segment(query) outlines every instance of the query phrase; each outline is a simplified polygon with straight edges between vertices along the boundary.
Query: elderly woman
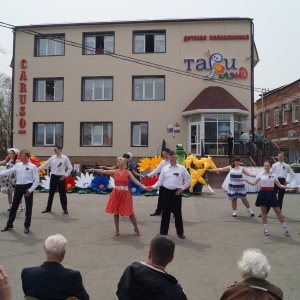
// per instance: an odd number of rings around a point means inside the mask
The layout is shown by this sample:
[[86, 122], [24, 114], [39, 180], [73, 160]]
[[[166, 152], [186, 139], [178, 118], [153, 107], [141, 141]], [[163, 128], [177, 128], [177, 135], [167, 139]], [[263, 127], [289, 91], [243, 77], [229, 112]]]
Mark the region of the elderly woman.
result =
[[[266, 280], [270, 272], [270, 266], [268, 262], [267, 257], [258, 249], [248, 249], [245, 250], [241, 259], [238, 263], [238, 265], [241, 271], [241, 275], [244, 280], [242, 282], [238, 283], [235, 282], [230, 288], [234, 289], [238, 287], [246, 286], [263, 290], [267, 291], [275, 295], [281, 299], [283, 298], [283, 294], [282, 290], [278, 287], [272, 284]], [[220, 298], [223, 299], [228, 299], [226, 298]]]
[[89, 169], [88, 168], [87, 172], [94, 172], [107, 175], [114, 177], [115, 182], [115, 186], [108, 201], [105, 211], [106, 212], [114, 215], [115, 231], [113, 236], [119, 236], [119, 215], [125, 216], [129, 216], [130, 220], [133, 224], [136, 235], [141, 236], [141, 234], [138, 228], [136, 218], [134, 213], [133, 206], [132, 195], [129, 186], [129, 180], [131, 180], [136, 184], [142, 188], [146, 189], [146, 187], [137, 180], [130, 171], [126, 168], [127, 166], [126, 159], [123, 157], [118, 157], [117, 162], [118, 170]]

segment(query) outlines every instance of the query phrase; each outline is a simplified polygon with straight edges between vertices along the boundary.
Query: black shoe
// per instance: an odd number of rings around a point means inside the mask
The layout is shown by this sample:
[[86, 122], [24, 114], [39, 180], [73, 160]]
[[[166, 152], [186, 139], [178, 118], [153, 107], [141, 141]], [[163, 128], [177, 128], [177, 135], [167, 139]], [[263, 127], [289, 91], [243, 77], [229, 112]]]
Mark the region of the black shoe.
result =
[[47, 210], [47, 209], [41, 212], [43, 213], [47, 213], [51, 212], [51, 210]]
[[177, 236], [181, 239], [185, 239], [185, 235], [183, 234], [181, 234]]
[[6, 225], [2, 230], [1, 228], [1, 232], [3, 232], [13, 229], [14, 226], [12, 225]]
[[149, 215], [152, 216], [157, 216], [161, 215], [161, 213], [155, 212]]
[[68, 210], [64, 210], [64, 214], [68, 214]]
[[253, 213], [252, 212], [251, 217], [255, 217], [255, 214]]
[[24, 232], [26, 234], [28, 234], [30, 232], [28, 227], [25, 227]]

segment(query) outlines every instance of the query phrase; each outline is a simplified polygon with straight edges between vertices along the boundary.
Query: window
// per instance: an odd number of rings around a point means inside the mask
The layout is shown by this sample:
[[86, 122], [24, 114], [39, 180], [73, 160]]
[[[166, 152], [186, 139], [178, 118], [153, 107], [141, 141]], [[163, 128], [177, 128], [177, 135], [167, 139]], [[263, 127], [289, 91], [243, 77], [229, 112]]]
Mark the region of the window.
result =
[[63, 79], [61, 78], [49, 78], [45, 79], [34, 79], [34, 101], [63, 101]]
[[95, 78], [83, 78], [83, 99], [84, 101], [95, 100], [112, 100], [113, 94], [113, 79], [110, 77], [97, 77]]
[[45, 146], [62, 145], [63, 143], [63, 123], [34, 123], [34, 146]]
[[133, 33], [133, 52], [136, 53], [164, 53], [165, 51], [165, 31], [136, 31], [134, 32]]
[[293, 102], [292, 105], [292, 122], [297, 122], [298, 120], [298, 100], [297, 100]]
[[270, 111], [268, 111], [270, 110], [266, 111], [266, 128], [270, 128]]
[[114, 53], [114, 32], [103, 32], [101, 33], [84, 33], [84, 41], [83, 54], [93, 54], [91, 55], [97, 54]]
[[274, 110], [274, 126], [279, 126], [279, 110], [277, 106]]
[[108, 122], [105, 122], [101, 123], [81, 123], [81, 146], [112, 146], [112, 123]]
[[164, 76], [159, 76], [161, 77], [134, 77], [133, 80], [133, 100], [164, 100], [165, 98], [165, 80]]
[[148, 122], [132, 122], [131, 125], [131, 146], [139, 146], [143, 147], [144, 146], [148, 146]]
[[65, 54], [65, 35], [63, 34], [59, 34], [55, 35], [39, 35], [35, 36], [35, 56], [61, 56]]
[[287, 124], [287, 112], [286, 105], [282, 105], [282, 124], [285, 125]]

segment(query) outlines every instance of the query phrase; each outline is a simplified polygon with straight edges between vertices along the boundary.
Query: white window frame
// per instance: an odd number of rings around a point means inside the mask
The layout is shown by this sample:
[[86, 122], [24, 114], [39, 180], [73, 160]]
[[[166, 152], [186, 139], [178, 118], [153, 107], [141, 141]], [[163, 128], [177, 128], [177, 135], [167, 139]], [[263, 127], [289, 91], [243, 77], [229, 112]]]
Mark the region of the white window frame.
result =
[[[133, 53], [137, 54], [144, 53], [165, 53], [166, 51], [166, 32], [164, 31], [156, 31], [146, 32], [136, 31], [134, 32], [133, 33]], [[146, 51], [147, 47], [147, 43], [146, 38], [147, 35], [152, 35], [154, 38], [154, 47], [153, 51]]]
[[[83, 84], [82, 88], [83, 94], [83, 101], [96, 101], [100, 100], [111, 101], [113, 100], [113, 78], [111, 77], [96, 77], [92, 78], [83, 78]], [[96, 98], [95, 93], [97, 86], [96, 82], [100, 82], [102, 92], [100, 98]], [[88, 94], [86, 92], [86, 87], [88, 83], [89, 82], [90, 82], [89, 86], [90, 85], [89, 89], [91, 89], [91, 99], [86, 99], [88, 98]], [[108, 91], [108, 95], [109, 96], [105, 97], [105, 90], [106, 88], [111, 89]]]
[[[81, 124], [81, 146], [85, 147], [88, 146], [96, 146], [111, 147], [112, 145], [112, 122], [84, 122], [82, 123]], [[89, 127], [90, 127], [91, 132], [90, 133], [90, 141], [89, 143], [85, 143], [85, 139], [84, 134], [85, 134], [85, 130], [89, 130], [88, 126]], [[95, 136], [99, 134], [99, 138]]]
[[[34, 102], [54, 101], [59, 102], [63, 101], [64, 89], [64, 79], [62, 78], [45, 78], [41, 79], [38, 78], [34, 79], [34, 87], [35, 91], [34, 96]], [[48, 96], [50, 95], [51, 97]]]
[[286, 125], [287, 123], [287, 114], [286, 105], [282, 105], [282, 125]]
[[266, 128], [270, 128], [270, 112], [268, 109], [266, 112]]
[[[53, 146], [57, 144], [63, 144], [63, 129], [64, 131], [63, 123], [35, 123], [34, 126], [34, 133], [35, 131], [34, 138], [34, 145], [37, 146]], [[41, 144], [37, 143], [38, 126], [39, 127], [41, 127], [44, 136], [43, 137], [43, 143]], [[52, 138], [53, 142], [51, 143], [47, 143], [47, 135], [49, 135], [49, 127], [53, 127], [52, 128], [50, 131], [50, 135], [52, 131]], [[62, 126], [61, 133], [61, 137], [57, 136], [60, 134], [60, 132], [57, 132], [57, 130], [56, 126], [60, 126], [58, 125]]]
[[[147, 77], [133, 77], [133, 101], [150, 100], [161, 101], [165, 100], [165, 77], [163, 76], [153, 76], [149, 77], [145, 76]], [[162, 90], [163, 96], [161, 97], [157, 97], [157, 85], [163, 85], [163, 92]], [[146, 94], [149, 93], [149, 89], [146, 88], [150, 86], [152, 85], [152, 96], [150, 97]], [[139, 84], [138, 81], [142, 81]], [[162, 80], [164, 82], [159, 82]]]
[[298, 122], [298, 100], [294, 100], [296, 101], [293, 101], [292, 106], [292, 122]]
[[[65, 55], [65, 38], [64, 34], [56, 34], [58, 35], [44, 36], [37, 36], [36, 39], [36, 56], [42, 57], [45, 56], [61, 56]], [[42, 44], [44, 40], [44, 48], [42, 51]], [[50, 51], [54, 49], [54, 52]], [[44, 52], [43, 54], [41, 53]]]
[[274, 127], [280, 126], [279, 125], [279, 110], [277, 106], [274, 110]]
[[[84, 33], [84, 39], [83, 54], [90, 55], [101, 54], [114, 53], [115, 43], [115, 36], [113, 32], [99, 32], [95, 33]], [[96, 46], [97, 40], [96, 42], [97, 37], [103, 37], [103, 45], [104, 43], [101, 53], [97, 52], [97, 44]]]
[[[131, 125], [131, 146], [134, 147], [146, 147], [148, 146], [149, 132], [149, 126], [148, 122], [132, 122]], [[147, 140], [145, 144], [142, 143], [143, 137], [142, 139], [143, 131], [143, 126], [146, 126], [146, 136], [147, 136], [146, 140]]]

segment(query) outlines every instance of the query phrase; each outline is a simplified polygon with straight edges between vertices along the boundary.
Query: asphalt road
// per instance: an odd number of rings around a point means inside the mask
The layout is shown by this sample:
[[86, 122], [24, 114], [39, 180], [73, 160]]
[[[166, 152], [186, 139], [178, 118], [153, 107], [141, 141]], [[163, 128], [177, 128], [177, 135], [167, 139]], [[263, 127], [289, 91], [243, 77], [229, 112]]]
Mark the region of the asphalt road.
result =
[[[134, 235], [133, 228], [128, 218], [120, 217], [120, 236], [114, 237], [113, 216], [103, 212], [109, 195], [89, 194], [68, 194], [69, 215], [63, 215], [58, 194], [55, 195], [52, 213], [48, 214], [40, 213], [45, 208], [48, 194], [36, 192], [34, 196], [33, 214], [31, 231], [27, 236], [23, 232], [24, 213], [18, 212], [14, 225], [14, 230], [0, 233], [0, 262], [5, 268], [10, 277], [14, 299], [23, 299], [23, 294], [20, 276], [21, 270], [25, 267], [40, 265], [44, 261], [43, 242], [49, 235], [60, 233], [68, 239], [68, 249], [63, 265], [78, 270], [82, 273], [85, 287], [92, 299], [118, 299], [115, 295], [117, 284], [124, 269], [134, 261], [147, 260], [147, 253], [150, 241], [159, 231], [160, 217], [150, 217], [156, 206], [157, 197], [134, 196], [134, 205], [139, 227], [142, 237]], [[186, 240], [180, 240], [176, 235], [173, 219], [168, 235], [176, 240], [175, 258], [166, 270], [176, 277], [184, 288], [188, 298], [193, 300], [206, 299], [219, 299], [225, 288], [236, 280], [241, 281], [240, 273], [237, 266], [237, 261], [241, 256], [244, 249], [251, 248], [259, 248], [266, 254], [271, 265], [271, 273], [268, 279], [283, 290], [284, 299], [296, 300], [300, 298], [300, 258], [300, 200], [299, 194], [286, 194], [283, 210], [291, 237], [285, 236], [278, 220], [273, 211], [269, 218], [270, 237], [264, 236], [260, 218], [250, 217], [242, 203], [238, 203], [238, 218], [231, 218], [231, 206], [223, 190], [215, 190], [215, 195], [204, 194], [183, 199], [183, 215]], [[0, 209], [0, 228], [5, 226], [8, 214], [5, 210], [7, 206], [6, 195], [1, 194]], [[259, 212], [259, 208], [254, 207], [256, 193], [247, 195], [256, 216]]]

